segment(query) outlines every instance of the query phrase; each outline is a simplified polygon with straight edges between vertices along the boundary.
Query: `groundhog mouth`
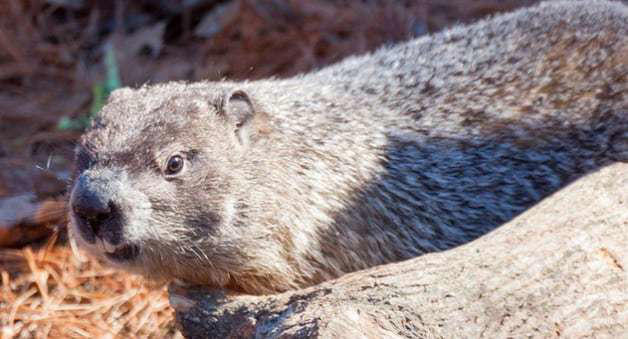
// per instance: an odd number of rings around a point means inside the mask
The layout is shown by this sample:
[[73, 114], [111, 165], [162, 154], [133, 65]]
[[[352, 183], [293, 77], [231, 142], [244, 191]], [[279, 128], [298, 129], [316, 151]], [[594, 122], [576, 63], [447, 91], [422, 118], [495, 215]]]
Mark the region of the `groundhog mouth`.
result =
[[105, 256], [110, 260], [116, 262], [120, 262], [129, 261], [135, 259], [139, 254], [139, 247], [131, 244], [127, 244], [116, 248], [116, 249], [110, 252], [104, 252]]

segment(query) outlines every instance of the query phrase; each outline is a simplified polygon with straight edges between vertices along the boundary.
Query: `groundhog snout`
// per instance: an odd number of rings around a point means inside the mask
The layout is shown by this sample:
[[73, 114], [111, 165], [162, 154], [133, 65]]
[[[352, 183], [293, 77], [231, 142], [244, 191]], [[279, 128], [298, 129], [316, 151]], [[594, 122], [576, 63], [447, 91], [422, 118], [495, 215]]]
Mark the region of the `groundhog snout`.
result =
[[90, 244], [95, 244], [97, 240], [102, 241], [105, 246], [115, 246], [120, 245], [123, 241], [122, 222], [122, 216], [119, 202], [117, 202], [111, 189], [110, 183], [105, 180], [96, 180], [87, 176], [81, 176], [76, 183], [72, 193], [71, 204], [71, 208], [76, 221], [76, 226], [82, 238]]

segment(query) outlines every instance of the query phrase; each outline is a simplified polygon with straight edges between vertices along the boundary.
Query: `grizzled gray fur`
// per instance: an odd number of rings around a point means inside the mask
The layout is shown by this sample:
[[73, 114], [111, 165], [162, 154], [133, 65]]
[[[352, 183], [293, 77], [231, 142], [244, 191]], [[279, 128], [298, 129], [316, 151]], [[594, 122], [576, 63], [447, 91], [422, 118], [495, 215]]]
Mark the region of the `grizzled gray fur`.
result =
[[409, 258], [465, 243], [499, 226], [574, 179], [612, 162], [628, 160], [628, 9], [624, 4], [599, 1], [547, 3], [379, 50], [371, 54], [350, 58], [321, 70], [287, 79], [240, 82], [168, 83], [116, 91], [77, 147], [77, 167], [71, 197], [71, 236], [91, 253], [113, 264], [158, 279], [176, 279], [255, 294], [272, 293], [311, 285], [352, 271]]

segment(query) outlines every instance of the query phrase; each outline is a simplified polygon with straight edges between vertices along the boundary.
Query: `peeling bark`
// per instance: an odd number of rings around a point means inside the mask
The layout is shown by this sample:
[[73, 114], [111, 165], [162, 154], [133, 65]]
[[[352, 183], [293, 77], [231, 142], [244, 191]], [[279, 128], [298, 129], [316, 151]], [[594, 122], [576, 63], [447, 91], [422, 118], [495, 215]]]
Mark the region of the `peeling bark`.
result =
[[599, 336], [620, 337], [628, 334], [628, 164], [618, 163], [580, 179], [496, 230], [473, 242], [444, 252], [428, 254], [408, 261], [376, 267], [346, 275], [338, 279], [305, 289], [276, 295], [262, 296], [233, 295], [226, 291], [212, 291], [175, 285], [170, 286], [170, 303], [177, 311], [177, 320], [184, 334], [191, 338], [218, 337], [222, 338], [249, 337], [294, 338], [311, 337], [340, 338], [455, 337], [566, 337]]

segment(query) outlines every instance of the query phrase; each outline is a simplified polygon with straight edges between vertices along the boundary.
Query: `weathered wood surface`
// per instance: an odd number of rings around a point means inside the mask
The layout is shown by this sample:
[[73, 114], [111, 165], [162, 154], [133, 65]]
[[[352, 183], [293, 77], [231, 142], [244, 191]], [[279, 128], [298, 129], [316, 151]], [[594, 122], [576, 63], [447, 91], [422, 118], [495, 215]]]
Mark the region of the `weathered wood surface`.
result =
[[177, 311], [177, 319], [184, 334], [190, 338], [218, 337], [300, 338], [305, 337], [340, 338], [452, 337], [579, 337], [584, 336], [627, 337], [628, 331], [628, 164], [618, 163], [586, 176], [560, 191], [496, 230], [473, 242], [445, 252], [429, 254], [407, 261], [356, 272], [311, 288], [268, 296], [230, 295], [222, 291], [206, 291], [173, 285], [170, 289], [171, 303]]

